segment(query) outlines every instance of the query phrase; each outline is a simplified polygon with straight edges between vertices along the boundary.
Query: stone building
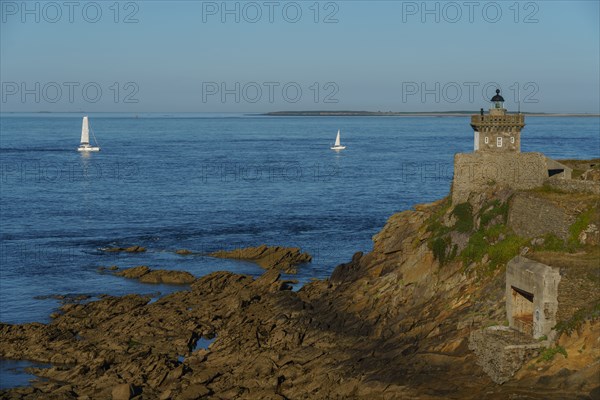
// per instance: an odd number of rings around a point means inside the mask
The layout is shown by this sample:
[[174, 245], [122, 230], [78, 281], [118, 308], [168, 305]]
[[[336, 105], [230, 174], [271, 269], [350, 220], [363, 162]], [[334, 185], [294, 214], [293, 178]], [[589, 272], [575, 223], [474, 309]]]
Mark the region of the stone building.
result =
[[504, 99], [497, 88], [496, 94], [491, 100], [492, 105], [488, 114], [484, 114], [482, 108], [479, 115], [471, 115], [471, 126], [474, 131], [474, 153], [456, 153], [454, 161], [454, 175], [452, 187], [452, 201], [456, 204], [467, 201], [469, 194], [475, 192], [479, 192], [491, 186], [498, 185], [518, 190], [526, 190], [542, 186], [551, 178], [551, 183], [558, 180], [571, 180], [571, 169], [539, 152], [531, 152], [521, 153], [521, 131], [525, 125], [524, 114], [508, 114], [504, 104]]
[[520, 152], [520, 133], [525, 124], [523, 114], [507, 114], [507, 110], [504, 107], [504, 99], [500, 94], [500, 90], [496, 89], [496, 94], [491, 100], [492, 106], [489, 110], [489, 114], [485, 115], [482, 108], [480, 115], [473, 115], [471, 118], [471, 126], [474, 131], [474, 152]]

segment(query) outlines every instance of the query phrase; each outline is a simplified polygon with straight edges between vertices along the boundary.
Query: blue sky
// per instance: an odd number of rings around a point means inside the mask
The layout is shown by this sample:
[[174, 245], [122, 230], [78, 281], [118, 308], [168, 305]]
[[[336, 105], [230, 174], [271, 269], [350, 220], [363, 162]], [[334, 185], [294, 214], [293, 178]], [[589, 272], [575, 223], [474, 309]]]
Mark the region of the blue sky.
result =
[[1, 0], [0, 71], [2, 86], [1, 111], [235, 112], [258, 112], [282, 110], [327, 110], [418, 111], [479, 110], [500, 84], [508, 108], [515, 111], [520, 94], [522, 111], [600, 113], [600, 13], [598, 1], [475, 1], [471, 2], [353, 1], [322, 2], [308, 1], [205, 2], [201, 1], [73, 2], [70, 10], [62, 1], [26, 3]]

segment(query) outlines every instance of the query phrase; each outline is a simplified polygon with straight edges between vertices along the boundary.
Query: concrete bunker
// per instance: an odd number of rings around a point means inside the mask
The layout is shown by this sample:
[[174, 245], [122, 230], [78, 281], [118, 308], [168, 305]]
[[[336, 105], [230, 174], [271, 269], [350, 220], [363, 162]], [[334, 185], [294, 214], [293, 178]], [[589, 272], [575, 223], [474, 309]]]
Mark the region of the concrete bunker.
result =
[[549, 178], [560, 179], [572, 179], [572, 168], [568, 167], [565, 165], [555, 160], [546, 157], [546, 163], [548, 175]]
[[531, 336], [536, 339], [550, 334], [552, 329], [556, 324], [556, 315], [558, 308], [558, 287], [561, 277], [558, 269], [534, 261], [518, 255], [508, 263], [506, 275], [506, 310], [510, 328]]

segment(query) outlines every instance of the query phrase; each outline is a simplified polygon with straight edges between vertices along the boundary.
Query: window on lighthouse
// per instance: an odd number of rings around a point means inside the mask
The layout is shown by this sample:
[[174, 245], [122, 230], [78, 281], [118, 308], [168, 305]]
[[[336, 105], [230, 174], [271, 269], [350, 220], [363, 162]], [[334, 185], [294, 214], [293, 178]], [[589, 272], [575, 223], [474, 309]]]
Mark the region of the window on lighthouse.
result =
[[502, 147], [502, 137], [497, 137], [497, 147]]
[[485, 144], [488, 144], [489, 142], [489, 138], [487, 137], [486, 136], [484, 140]]
[[511, 144], [514, 144], [515, 142], [515, 138], [513, 137], [512, 136], [510, 140]]

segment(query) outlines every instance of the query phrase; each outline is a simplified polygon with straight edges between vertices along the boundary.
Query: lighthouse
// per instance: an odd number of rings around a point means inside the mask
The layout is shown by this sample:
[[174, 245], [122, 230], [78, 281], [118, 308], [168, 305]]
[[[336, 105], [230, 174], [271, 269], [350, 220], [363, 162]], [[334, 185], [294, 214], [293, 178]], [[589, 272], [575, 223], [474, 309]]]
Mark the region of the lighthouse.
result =
[[521, 129], [525, 126], [523, 114], [507, 114], [507, 110], [504, 107], [504, 99], [500, 94], [500, 90], [496, 89], [496, 95], [491, 98], [491, 105], [488, 114], [484, 114], [483, 109], [480, 114], [471, 116], [471, 126], [474, 131], [474, 152], [491, 152], [495, 153], [504, 152], [520, 152], [520, 135]]

